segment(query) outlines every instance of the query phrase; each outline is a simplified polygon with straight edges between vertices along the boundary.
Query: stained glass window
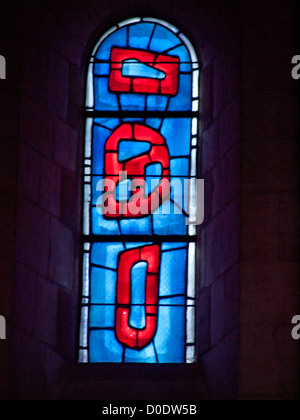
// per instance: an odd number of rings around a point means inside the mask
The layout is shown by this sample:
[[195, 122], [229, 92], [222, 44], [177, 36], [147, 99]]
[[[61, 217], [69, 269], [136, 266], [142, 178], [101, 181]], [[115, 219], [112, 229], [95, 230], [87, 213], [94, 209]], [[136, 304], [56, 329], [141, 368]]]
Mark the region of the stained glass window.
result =
[[195, 181], [197, 174], [197, 160], [199, 104], [199, 63], [191, 43], [177, 28], [161, 20], [150, 18], [135, 18], [124, 21], [111, 29], [100, 39], [91, 56], [87, 79], [83, 227], [83, 277], [79, 353], [79, 363], [167, 363], [182, 364], [195, 362], [195, 318], [196, 296], [195, 289], [196, 227], [192, 222], [195, 218]]

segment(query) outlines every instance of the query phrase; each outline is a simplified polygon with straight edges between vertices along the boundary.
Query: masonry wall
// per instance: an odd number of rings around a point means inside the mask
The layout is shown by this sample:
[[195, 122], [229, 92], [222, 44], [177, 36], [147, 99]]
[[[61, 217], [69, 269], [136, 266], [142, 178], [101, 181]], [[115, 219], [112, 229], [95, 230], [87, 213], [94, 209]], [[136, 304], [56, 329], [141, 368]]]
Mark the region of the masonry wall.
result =
[[[97, 386], [91, 382], [92, 374], [81, 384], [77, 376], [76, 390], [68, 385], [69, 372], [76, 359], [80, 280], [81, 162], [84, 136], [83, 115], [85, 72], [89, 53], [101, 34], [119, 20], [142, 13], [168, 20], [182, 29], [197, 49], [203, 64], [201, 83], [201, 155], [198, 172], [205, 178], [205, 221], [199, 232], [198, 268], [199, 298], [197, 321], [199, 363], [202, 373], [201, 386], [195, 388], [195, 397], [201, 399], [273, 398], [293, 398], [298, 384], [295, 369], [296, 350], [288, 336], [291, 316], [296, 314], [297, 271], [295, 251], [296, 235], [295, 193], [297, 189], [295, 152], [297, 111], [289, 71], [294, 32], [286, 33], [293, 20], [290, 2], [254, 1], [233, 1], [129, 0], [125, 3], [115, 0], [76, 0], [40, 2], [32, 1], [18, 2], [18, 7], [6, 6], [3, 36], [8, 48], [0, 51], [7, 59], [11, 82], [1, 85], [1, 164], [8, 182], [1, 182], [1, 216], [4, 221], [1, 236], [6, 240], [0, 248], [1, 274], [0, 314], [8, 317], [10, 338], [0, 349], [1, 396], [15, 399], [74, 398], [107, 398], [120, 389], [120, 381], [107, 382], [107, 373], [97, 374]], [[150, 389], [153, 397], [165, 389], [152, 384]], [[180, 396], [181, 385], [178, 381], [170, 397]], [[282, 155], [282, 139], [289, 145]], [[285, 46], [278, 53], [278, 43]]]

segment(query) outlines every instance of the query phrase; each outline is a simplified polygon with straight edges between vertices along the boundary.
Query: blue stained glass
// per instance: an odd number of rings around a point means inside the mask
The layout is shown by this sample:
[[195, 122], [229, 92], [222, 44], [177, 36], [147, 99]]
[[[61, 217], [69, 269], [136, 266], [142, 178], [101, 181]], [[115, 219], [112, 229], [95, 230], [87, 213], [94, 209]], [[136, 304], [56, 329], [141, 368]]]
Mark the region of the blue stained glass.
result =
[[118, 256], [120, 252], [124, 251], [124, 247], [123, 244], [114, 243], [108, 244], [110, 243], [96, 243], [92, 245], [91, 258], [91, 263], [96, 264], [109, 268], [117, 269], [117, 262]]
[[96, 235], [120, 235], [120, 231], [118, 223], [116, 220], [104, 219], [103, 215], [101, 213], [101, 209], [99, 208], [93, 207], [92, 210], [92, 233]]
[[178, 159], [171, 159], [170, 162], [170, 170], [171, 176], [188, 176], [189, 174], [189, 159], [187, 158], [180, 158]]
[[177, 297], [165, 298], [160, 298], [160, 305], [167, 306], [184, 306], [186, 302], [185, 296], [181, 296]]
[[100, 127], [96, 125], [94, 127], [93, 156], [93, 173], [95, 174], [102, 175], [104, 172], [104, 153], [105, 143], [111, 134], [110, 130], [103, 127]]
[[154, 189], [158, 186], [161, 180], [161, 178], [159, 177], [150, 177], [148, 176], [145, 178], [146, 182], [148, 195], [150, 195]]
[[131, 306], [130, 313], [129, 325], [134, 328], [139, 329], [144, 329], [146, 326], [145, 307], [146, 306]]
[[123, 120], [124, 124], [126, 122], [138, 122], [143, 124], [144, 123], [144, 119], [142, 118], [123, 118]]
[[109, 61], [110, 59], [111, 52], [111, 48], [115, 46], [122, 47], [127, 47], [127, 28], [125, 27], [119, 30], [118, 30], [110, 35], [101, 45], [98, 50], [96, 54], [96, 58], [100, 60], [102, 60]]
[[108, 63], [95, 63], [94, 68], [94, 74], [97, 75], [104, 76], [102, 75], [108, 76], [110, 71], [110, 64]]
[[121, 220], [120, 222], [121, 230], [123, 235], [131, 235], [135, 234], [140, 235], [144, 234], [145, 235], [152, 235], [151, 218], [150, 216], [139, 219], [135, 219]]
[[183, 72], [191, 72], [192, 68], [191, 64], [190, 63], [191, 59], [188, 51], [185, 46], [182, 45], [172, 50], [169, 54], [179, 56], [180, 60], [180, 71]]
[[152, 38], [150, 46], [150, 50], [158, 52], [163, 52], [175, 46], [175, 45], [179, 45], [182, 43], [181, 42], [176, 35], [171, 32], [167, 29], [159, 25], [158, 25], [155, 30]]
[[141, 305], [145, 304], [146, 277], [148, 265], [146, 262], [142, 262], [137, 264], [132, 268], [131, 273], [131, 301], [133, 305]]
[[148, 64], [142, 63], [135, 59], [130, 59], [132, 60], [125, 60], [122, 67], [122, 75], [125, 77], [138, 77], [162, 80], [166, 77], [165, 73], [152, 67]]
[[153, 95], [149, 95], [147, 98], [147, 110], [150, 111], [165, 111], [167, 107], [169, 99], [167, 96]]
[[131, 187], [131, 182], [133, 182], [129, 179], [125, 179], [127, 180], [122, 181], [117, 184], [116, 191], [116, 200], [121, 201], [128, 201], [130, 198], [132, 194]]
[[115, 336], [114, 331], [107, 331], [98, 330], [90, 332], [89, 349], [89, 355], [91, 363], [122, 363], [123, 345], [119, 344]]
[[178, 119], [174, 118], [168, 118], [164, 120], [162, 127], [161, 133], [166, 139], [170, 154], [171, 157], [176, 156], [185, 156], [189, 157], [190, 153], [190, 137], [191, 123], [191, 119], [187, 118], [182, 118]]
[[185, 354], [184, 350], [185, 346], [185, 308], [177, 307], [159, 307], [158, 327], [156, 335], [154, 339], [154, 343], [157, 353], [159, 363], [184, 363], [185, 359]]
[[146, 172], [146, 176], [156, 176], [160, 177], [162, 174], [162, 167], [161, 163], [154, 163], [156, 164], [152, 164], [148, 166], [147, 165]]
[[180, 110], [187, 111], [191, 111], [192, 107], [192, 92], [191, 75], [189, 75], [181, 74], [179, 80], [179, 90], [178, 95], [170, 99], [170, 101], [168, 109], [170, 111], [176, 111]]
[[120, 124], [120, 119], [118, 118], [97, 118], [94, 120], [95, 124], [95, 125], [99, 125], [110, 130], [112, 133]]
[[115, 322], [115, 308], [114, 306], [106, 305], [101, 306], [91, 305], [90, 310], [90, 319], [89, 323], [91, 328], [114, 328]]
[[171, 178], [171, 192], [170, 196], [173, 201], [178, 205], [177, 208], [180, 213], [180, 209], [182, 209], [186, 212], [188, 213], [188, 209], [189, 189], [189, 184], [186, 179], [182, 178]]
[[101, 111], [105, 110], [110, 111], [118, 111], [119, 107], [116, 95], [109, 92], [108, 89], [108, 78], [106, 77], [95, 77], [94, 79], [94, 83], [95, 95], [94, 93], [95, 101], [95, 109]]
[[125, 243], [125, 246], [126, 250], [132, 249], [145, 246], [148, 245], [152, 245], [152, 242], [142, 243], [140, 242], [134, 243], [130, 242], [132, 243]]
[[150, 119], [146, 119], [146, 125], [157, 130], [161, 125], [162, 119], [160, 118], [152, 118]]
[[186, 235], [187, 233], [186, 219], [183, 213], [181, 214], [175, 214], [181, 211], [179, 210], [181, 209], [175, 210], [173, 203], [167, 200], [161, 206], [158, 210], [154, 212], [153, 216], [154, 234], [159, 235]]
[[122, 162], [126, 160], [140, 155], [149, 152], [151, 148], [151, 144], [148, 142], [143, 142], [125, 141], [121, 141], [119, 144], [118, 156], [119, 162]]
[[145, 104], [146, 102], [145, 95], [139, 94], [120, 94], [120, 100], [121, 110], [124, 111], [134, 111], [132, 110], [139, 111], [144, 111], [145, 109]]
[[162, 245], [162, 251], [167, 251], [176, 249], [180, 248], [184, 248], [188, 245], [185, 243], [165, 243], [163, 244]]
[[138, 49], [143, 49], [147, 50], [152, 32], [153, 32], [154, 24], [148, 23], [142, 23], [130, 26], [129, 31], [129, 45], [131, 48]]
[[96, 267], [92, 267], [91, 272], [91, 303], [96, 304], [115, 304], [116, 289], [117, 273], [111, 270]]
[[125, 362], [130, 363], [156, 363], [155, 351], [154, 348], [153, 343], [152, 343], [144, 349], [139, 351], [130, 349], [126, 349], [125, 354]]
[[161, 268], [160, 282], [160, 286], [159, 293], [160, 297], [185, 294], [185, 285], [186, 263], [186, 257], [187, 255], [186, 250], [176, 250], [162, 253]]
[[92, 176], [92, 205], [96, 205], [98, 200], [102, 195], [104, 192], [103, 186], [104, 184], [103, 177], [101, 176]]
[[[92, 160], [91, 186], [92, 191], [90, 215], [91, 235], [107, 235], [107, 243], [99, 242], [92, 243], [90, 254], [89, 315], [87, 324], [89, 328], [89, 362], [94, 363], [185, 363], [186, 326], [187, 252], [188, 246], [187, 242], [161, 244], [159, 275], [159, 291], [157, 332], [151, 343], [143, 350], [131, 350], [117, 341], [115, 330], [117, 268], [121, 252], [151, 244], [138, 242], [138, 235], [148, 235], [151, 241], [153, 235], [187, 235], [186, 215], [180, 212], [181, 207], [187, 208], [188, 195], [183, 183], [181, 190], [171, 189], [170, 200], [166, 200], [153, 215], [136, 219], [105, 219], [101, 213], [101, 208], [95, 206], [99, 198], [103, 193], [99, 182], [104, 174], [104, 157], [105, 143], [117, 127], [126, 122], [138, 122], [159, 131], [166, 141], [170, 158], [170, 173], [172, 182], [183, 181], [190, 176], [191, 130], [191, 118], [168, 118], [167, 111], [190, 111], [192, 107], [192, 75], [183, 73], [191, 72], [190, 54], [182, 41], [170, 30], [158, 23], [129, 23], [126, 26], [111, 33], [98, 48], [93, 66], [94, 82], [90, 89], [94, 88], [94, 111], [116, 111], [115, 118], [94, 118], [94, 127], [92, 131], [92, 156], [87, 155], [86, 159]], [[176, 96], [146, 94], [110, 93], [108, 86], [110, 67], [111, 47], [130, 48], [177, 56], [181, 59], [178, 92]], [[147, 263], [139, 262], [131, 268], [131, 302], [129, 324], [132, 328], [143, 329], [146, 325], [146, 315], [145, 308]], [[124, 77], [148, 77], [163, 78], [162, 72], [137, 61], [128, 60], [123, 64], [122, 71]], [[128, 140], [119, 142], [118, 157], [120, 163], [148, 152], [152, 146], [147, 142], [135, 142]], [[162, 164], [154, 163], [145, 167], [145, 179], [148, 185], [149, 193], [160, 182], [162, 174]], [[139, 118], [118, 118], [118, 111], [145, 111], [166, 112], [159, 117]], [[126, 183], [120, 183], [117, 187], [117, 200], [128, 200], [132, 194], [128, 189], [129, 178]], [[110, 242], [109, 235], [121, 237], [118, 243]], [[126, 234], [136, 238], [136, 242], [126, 242]], [[89, 175], [87, 169], [85, 175]]]

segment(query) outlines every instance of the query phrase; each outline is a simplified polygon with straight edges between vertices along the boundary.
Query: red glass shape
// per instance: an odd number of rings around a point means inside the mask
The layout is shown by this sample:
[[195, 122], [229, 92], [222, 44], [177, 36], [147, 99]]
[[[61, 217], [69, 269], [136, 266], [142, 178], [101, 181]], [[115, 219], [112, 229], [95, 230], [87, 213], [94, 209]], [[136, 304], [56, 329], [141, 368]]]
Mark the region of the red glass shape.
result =
[[[153, 339], [156, 333], [157, 328], [158, 308], [159, 275], [160, 253], [160, 249], [159, 245], [152, 245], [123, 252], [120, 255], [118, 265], [116, 316], [116, 323], [115, 330], [117, 338], [119, 342], [130, 348], [140, 350], [148, 345]], [[131, 288], [131, 271], [134, 265], [140, 262], [145, 262], [148, 264], [146, 276], [145, 309], [146, 324], [144, 329], [137, 329], [130, 326]]]
[[[105, 195], [105, 205], [104, 218], [140, 218], [148, 216], [150, 213], [156, 211], [159, 207], [170, 195], [170, 165], [168, 149], [165, 140], [160, 133], [144, 125], [133, 123], [126, 123], [117, 128], [107, 141], [105, 147], [105, 178], [106, 182]], [[151, 144], [150, 150], [144, 154], [119, 162], [118, 151], [119, 143], [125, 140], [147, 142]], [[156, 163], [161, 163], [163, 170], [161, 180], [157, 187], [148, 195], [146, 180], [146, 167]], [[136, 186], [132, 192], [131, 198], [127, 201], [118, 201], [116, 195], [116, 189], [118, 184], [125, 179], [126, 175]]]
[[[150, 52], [139, 50], [114, 47], [111, 52], [111, 67], [109, 81], [109, 90], [114, 93], [133, 93], [156, 94], [174, 96], [176, 96], [178, 92], [179, 76], [179, 57], [162, 54], [157, 54]], [[162, 71], [166, 76], [162, 79], [149, 78], [145, 77], [123, 76], [122, 69], [124, 62], [132, 59], [137, 60], [142, 63], [157, 70]]]

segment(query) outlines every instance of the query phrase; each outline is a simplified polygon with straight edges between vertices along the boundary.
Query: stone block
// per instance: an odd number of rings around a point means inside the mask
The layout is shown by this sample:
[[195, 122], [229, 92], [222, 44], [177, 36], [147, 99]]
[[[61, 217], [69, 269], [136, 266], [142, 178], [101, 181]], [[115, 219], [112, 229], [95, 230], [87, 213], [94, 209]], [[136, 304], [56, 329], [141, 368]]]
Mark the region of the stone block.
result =
[[220, 135], [219, 127], [220, 129], [219, 119], [216, 119], [209, 127], [209, 128], [204, 131], [203, 136], [202, 156], [203, 168], [203, 174], [205, 175], [210, 169], [214, 167], [218, 160], [219, 150], [219, 133]]
[[22, 199], [18, 202], [17, 225], [16, 252], [16, 259], [21, 263], [39, 273], [43, 275], [47, 275], [49, 254], [50, 250], [49, 237], [49, 215], [41, 209], [30, 202]]
[[228, 269], [238, 261], [239, 255], [239, 199], [237, 198], [230, 204], [204, 229], [205, 241], [204, 274], [204, 283], [207, 287], [223, 275]]
[[14, 298], [14, 323], [16, 326], [29, 333], [33, 331], [35, 324], [36, 293], [36, 285], [38, 276], [34, 271], [30, 270], [19, 264], [17, 264], [16, 267], [15, 277]]
[[61, 354], [65, 355], [73, 360], [76, 359], [77, 353], [77, 329], [78, 327], [77, 322], [78, 300], [75, 293], [66, 292], [65, 290], [59, 289], [58, 294], [57, 331], [57, 348]]
[[211, 347], [216, 345], [224, 338], [225, 328], [225, 310], [224, 281], [223, 277], [212, 284], [211, 289], [210, 309], [211, 329]]
[[226, 102], [226, 57], [224, 51], [220, 51], [214, 60], [213, 65], [213, 117], [215, 118], [220, 115], [220, 114], [224, 109]]
[[40, 201], [42, 207], [48, 211], [48, 212], [57, 217], [60, 217], [61, 199], [61, 168], [46, 159], [42, 158], [41, 163]]
[[60, 120], [56, 118], [55, 125], [55, 136], [54, 147], [55, 149], [54, 154], [55, 162], [62, 167], [67, 169], [72, 172], [75, 172], [77, 168], [77, 152], [78, 144], [77, 142], [78, 138], [78, 133]]
[[237, 264], [226, 272], [224, 276], [224, 314], [225, 334], [227, 334], [234, 330], [238, 326], [239, 322], [240, 296], [240, 281], [239, 264]]
[[38, 341], [44, 342], [55, 347], [56, 343], [57, 317], [57, 286], [53, 284], [41, 277], [38, 278], [36, 285], [36, 300], [35, 309], [36, 313], [35, 318], [34, 334]]
[[48, 101], [47, 101], [50, 111], [55, 115], [60, 117], [65, 120], [67, 119], [67, 115], [69, 92], [69, 65], [67, 61], [59, 54], [53, 51], [49, 52], [48, 74], [47, 95]]
[[74, 272], [74, 253], [73, 236], [72, 232], [56, 219], [52, 218], [51, 221], [50, 233], [51, 253], [49, 267], [49, 274], [50, 279], [59, 285], [71, 290], [74, 280]]
[[24, 196], [30, 200], [36, 203], [39, 201], [39, 195], [40, 173], [40, 155], [35, 151], [31, 148], [23, 144], [20, 145], [19, 162], [19, 180], [18, 184], [19, 192]]
[[20, 115], [20, 133], [21, 139], [31, 145], [36, 151], [49, 158], [52, 159], [53, 151], [54, 128], [53, 115], [44, 107], [35, 102], [30, 97], [23, 97], [22, 99]]
[[232, 146], [238, 142], [240, 137], [240, 96], [238, 95], [226, 106], [225, 110], [221, 113], [220, 120], [220, 129], [219, 152], [221, 157], [225, 155]]
[[212, 217], [219, 213], [224, 207], [236, 197], [239, 192], [240, 186], [240, 155], [239, 144], [232, 149], [220, 160], [213, 170], [213, 183], [214, 187], [212, 195]]
[[78, 225], [81, 213], [79, 204], [81, 201], [81, 196], [80, 181], [78, 176], [64, 171], [62, 173], [62, 184], [61, 207], [61, 212], [62, 220], [69, 225], [73, 227], [79, 226]]
[[197, 342], [198, 342], [197, 346], [198, 354], [202, 354], [206, 352], [210, 347], [210, 292], [210, 288], [204, 288], [200, 293], [197, 303]]

